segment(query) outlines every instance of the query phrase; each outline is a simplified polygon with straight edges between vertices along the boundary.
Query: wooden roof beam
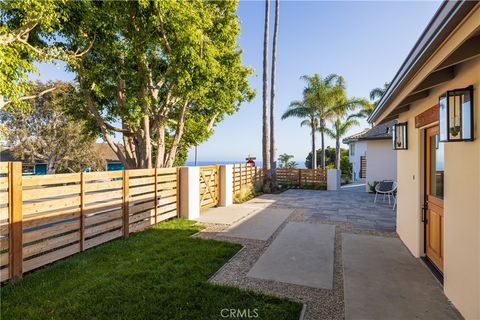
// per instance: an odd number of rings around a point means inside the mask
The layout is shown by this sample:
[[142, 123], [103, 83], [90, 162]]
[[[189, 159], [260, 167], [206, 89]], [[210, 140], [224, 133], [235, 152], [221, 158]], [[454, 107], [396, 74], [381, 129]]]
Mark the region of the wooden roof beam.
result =
[[412, 95], [432, 88], [449, 81], [455, 77], [455, 73], [454, 66], [450, 66], [450, 67], [439, 70], [433, 72], [424, 79], [413, 91], [410, 95]]

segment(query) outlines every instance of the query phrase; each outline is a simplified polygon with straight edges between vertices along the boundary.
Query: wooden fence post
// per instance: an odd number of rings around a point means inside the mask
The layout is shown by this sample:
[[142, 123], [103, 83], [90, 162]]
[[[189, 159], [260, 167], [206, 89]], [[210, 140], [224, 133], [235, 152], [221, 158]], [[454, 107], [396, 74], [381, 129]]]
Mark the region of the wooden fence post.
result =
[[126, 237], [125, 238], [129, 236], [129, 171], [124, 169], [123, 174], [123, 226], [123, 237]]
[[9, 162], [9, 201], [10, 213], [9, 217], [10, 227], [10, 260], [11, 280], [17, 280], [22, 278], [23, 270], [23, 226], [22, 219], [23, 221], [22, 206], [22, 162]]
[[155, 207], [154, 212], [155, 216], [154, 219], [154, 223], [157, 224], [158, 208], [158, 192], [157, 171], [157, 167], [155, 167], [154, 172], [155, 176], [154, 181], [155, 185], [154, 186], [155, 199], [154, 203]]
[[80, 251], [84, 251], [85, 238], [84, 233], [85, 235], [85, 218], [84, 214], [85, 202], [84, 200], [85, 196], [85, 189], [84, 172], [81, 172], [80, 179]]
[[176, 184], [177, 182], [176, 191], [176, 204], [177, 218], [181, 217], [180, 216], [180, 167], [177, 167], [176, 170]]

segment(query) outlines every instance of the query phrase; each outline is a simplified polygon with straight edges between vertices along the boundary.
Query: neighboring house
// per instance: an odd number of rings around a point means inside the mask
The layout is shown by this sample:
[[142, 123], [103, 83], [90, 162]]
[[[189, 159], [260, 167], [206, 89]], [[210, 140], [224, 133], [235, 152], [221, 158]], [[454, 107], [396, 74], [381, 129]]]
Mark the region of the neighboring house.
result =
[[349, 145], [350, 160], [353, 166], [352, 181], [366, 181], [366, 191], [370, 190], [369, 185], [373, 185], [374, 181], [393, 180], [397, 180], [397, 169], [396, 150], [393, 150], [392, 141], [392, 128], [397, 120], [392, 120], [363, 131], [355, 135], [346, 138], [342, 142]]
[[370, 130], [366, 129], [358, 133], [343, 139], [343, 144], [348, 144], [349, 148], [349, 160], [352, 165], [352, 182], [364, 182], [366, 178], [366, 163], [367, 145], [367, 141], [359, 141], [358, 137], [360, 137]]
[[[22, 169], [23, 175], [43, 175], [47, 174], [47, 163], [40, 161], [33, 163], [14, 157], [9, 149], [7, 148], [0, 151], [0, 162], [9, 162], [18, 161], [22, 162]], [[113, 151], [107, 144], [103, 143], [96, 143], [95, 148], [97, 153], [101, 158], [105, 160], [105, 170], [108, 171], [123, 170], [124, 166]], [[84, 171], [90, 171], [90, 168], [85, 168]]]
[[0, 162], [12, 162], [17, 161], [22, 162], [22, 171], [23, 175], [45, 175], [47, 172], [47, 162], [38, 161], [33, 163], [23, 160], [17, 158], [13, 156], [10, 149], [7, 148], [0, 151]]
[[[400, 68], [387, 91], [369, 118], [369, 122], [378, 124], [396, 118], [401, 123], [406, 124], [406, 135], [394, 134], [406, 146], [406, 150], [397, 150], [398, 189], [397, 234], [415, 257], [421, 257], [439, 279], [443, 280], [443, 288], [446, 295], [466, 319], [480, 319], [480, 3], [476, 1], [445, 1], [441, 6]], [[448, 100], [444, 98], [448, 92]]]
[[107, 143], [96, 143], [95, 147], [97, 153], [101, 158], [105, 160], [106, 164], [106, 166], [105, 170], [108, 171], [124, 170], [124, 166], [118, 158], [116, 154]]

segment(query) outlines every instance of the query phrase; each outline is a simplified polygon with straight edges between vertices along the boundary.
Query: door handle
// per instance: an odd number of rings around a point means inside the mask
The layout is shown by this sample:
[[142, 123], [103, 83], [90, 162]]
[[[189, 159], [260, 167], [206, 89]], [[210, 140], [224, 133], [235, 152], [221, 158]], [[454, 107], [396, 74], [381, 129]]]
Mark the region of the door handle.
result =
[[428, 203], [425, 203], [423, 207], [422, 208], [422, 223], [423, 221], [426, 225], [428, 222], [427, 215]]

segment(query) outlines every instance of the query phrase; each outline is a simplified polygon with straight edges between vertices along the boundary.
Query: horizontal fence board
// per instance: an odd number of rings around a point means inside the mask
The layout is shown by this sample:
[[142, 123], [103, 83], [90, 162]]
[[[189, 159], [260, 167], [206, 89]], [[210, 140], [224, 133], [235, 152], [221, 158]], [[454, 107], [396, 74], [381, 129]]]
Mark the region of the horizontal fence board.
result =
[[40, 256], [39, 256], [23, 262], [23, 269], [25, 273], [29, 271], [50, 263], [69, 256], [79, 252], [80, 250], [80, 244], [75, 244]]
[[90, 204], [87, 204], [84, 210], [84, 214], [89, 214], [97, 212], [102, 211], [110, 210], [116, 208], [121, 207], [123, 203], [123, 199], [118, 199], [114, 200], [109, 200], [102, 202], [98, 202]]
[[59, 186], [27, 189], [23, 189], [22, 196], [23, 201], [35, 200], [40, 199], [52, 197], [56, 197], [68, 195], [78, 195], [80, 192], [80, 184], [73, 184], [75, 185]]
[[123, 181], [118, 180], [115, 180], [111, 181], [97, 182], [89, 183], [85, 183], [84, 187], [84, 191], [87, 192], [92, 191], [96, 191], [112, 189], [121, 189], [123, 186]]
[[84, 248], [87, 249], [91, 248], [109, 241], [119, 238], [123, 236], [122, 230], [116, 230], [111, 232], [105, 233], [99, 236], [86, 240], [85, 243]]
[[9, 264], [9, 252], [4, 252], [6, 253], [1, 253], [0, 256], [0, 266], [4, 266]]
[[130, 179], [129, 183], [130, 187], [144, 185], [151, 185], [153, 186], [155, 182], [155, 177], [153, 176], [154, 177], [149, 177], [134, 179], [136, 178]]
[[65, 211], [54, 213], [48, 214], [32, 215], [28, 217], [24, 217], [23, 224], [23, 230], [27, 229], [46, 225], [67, 220], [78, 218], [80, 214], [80, 209], [78, 208], [71, 211]]
[[80, 196], [72, 196], [60, 199], [50, 200], [39, 202], [35, 202], [23, 204], [23, 214], [26, 215], [44, 212], [57, 210], [65, 208], [74, 207], [78, 207], [80, 204]]
[[131, 178], [133, 178], [141, 176], [150, 176], [155, 174], [155, 169], [131, 169], [133, 170], [128, 170], [130, 179]]
[[7, 281], [10, 277], [10, 272], [9, 267], [7, 267], [0, 270], [0, 282], [2, 282]]
[[155, 189], [153, 184], [148, 186], [136, 187], [130, 188], [129, 192], [130, 196], [132, 196], [145, 193], [152, 193], [156, 190]]
[[176, 182], [177, 177], [176, 174], [170, 174], [166, 175], [158, 175], [157, 178], [157, 183], [164, 182]]
[[84, 180], [87, 181], [93, 180], [110, 179], [115, 179], [122, 178], [123, 176], [123, 171], [104, 171], [102, 172], [88, 172], [84, 173]]
[[108, 221], [116, 219], [122, 218], [123, 209], [119, 209], [117, 210], [111, 211], [103, 213], [97, 214], [91, 216], [85, 217], [85, 226], [89, 226]]
[[154, 215], [153, 209], [148, 210], [150, 211], [146, 211], [132, 215], [129, 218], [129, 223], [132, 224], [145, 219], [153, 217]]
[[74, 182], [79, 183], [80, 181], [80, 173], [70, 173], [68, 174], [63, 174], [45, 175], [23, 176], [22, 179], [22, 183], [23, 187], [37, 186], [53, 184], [57, 184], [72, 183]]
[[27, 232], [23, 231], [23, 243], [26, 244], [36, 241], [41, 240], [69, 232], [79, 230], [80, 225], [79, 221], [69, 221], [63, 223], [57, 224], [44, 228]]
[[129, 212], [132, 214], [133, 214], [150, 209], [154, 209], [155, 205], [155, 203], [154, 201], [150, 201], [144, 203], [132, 206], [129, 208]]
[[0, 189], [4, 190], [8, 189], [8, 177], [0, 177]]
[[115, 191], [110, 191], [100, 192], [85, 194], [84, 199], [85, 206], [86, 205], [96, 202], [101, 201], [105, 202], [104, 201], [123, 197], [123, 193], [122, 190], [113, 190]]
[[57, 237], [47, 239], [31, 245], [27, 246], [23, 248], [23, 257], [28, 258], [32, 256], [64, 246], [80, 240], [80, 231], [75, 232], [71, 233]]
[[113, 221], [98, 225], [91, 227], [86, 227], [85, 231], [84, 232], [85, 237], [91, 237], [97, 234], [101, 233], [117, 228], [122, 227], [122, 220], [113, 220]]

